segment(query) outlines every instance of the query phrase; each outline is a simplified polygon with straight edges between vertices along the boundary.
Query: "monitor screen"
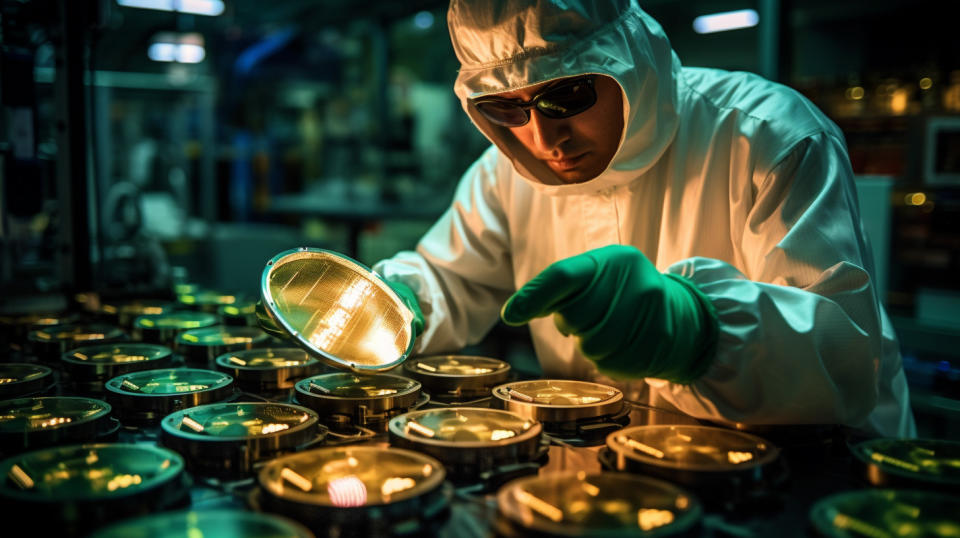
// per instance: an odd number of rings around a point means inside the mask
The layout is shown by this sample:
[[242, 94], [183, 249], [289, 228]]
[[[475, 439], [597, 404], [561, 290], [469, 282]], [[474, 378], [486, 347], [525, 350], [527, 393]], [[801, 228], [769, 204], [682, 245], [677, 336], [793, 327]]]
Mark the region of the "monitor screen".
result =
[[943, 129], [936, 133], [934, 159], [934, 171], [938, 174], [960, 174], [960, 127], [956, 130]]
[[960, 116], [943, 116], [929, 118], [926, 123], [923, 156], [923, 177], [926, 184], [933, 186], [960, 186]]

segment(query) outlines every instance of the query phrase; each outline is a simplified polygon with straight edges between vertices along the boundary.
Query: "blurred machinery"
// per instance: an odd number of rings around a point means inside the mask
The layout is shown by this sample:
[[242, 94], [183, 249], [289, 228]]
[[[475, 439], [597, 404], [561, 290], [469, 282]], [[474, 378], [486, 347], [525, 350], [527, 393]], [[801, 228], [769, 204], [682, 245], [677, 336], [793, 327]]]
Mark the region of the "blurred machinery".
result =
[[[90, 45], [107, 20], [113, 3], [105, 0], [43, 2], [5, 2], [0, 13], [3, 28], [0, 99], [7, 128], [0, 136], [0, 212], [0, 287], [4, 300], [0, 308], [6, 312], [30, 309], [18, 301], [37, 302], [42, 296], [66, 309], [65, 299], [87, 291], [119, 289], [145, 296], [169, 288], [170, 271], [159, 244], [142, 233], [143, 217], [139, 190], [131, 184], [102, 185], [96, 166], [96, 140], [92, 120], [96, 108], [93, 89], [95, 75], [90, 68]], [[52, 76], [44, 76], [40, 58], [53, 64]]]

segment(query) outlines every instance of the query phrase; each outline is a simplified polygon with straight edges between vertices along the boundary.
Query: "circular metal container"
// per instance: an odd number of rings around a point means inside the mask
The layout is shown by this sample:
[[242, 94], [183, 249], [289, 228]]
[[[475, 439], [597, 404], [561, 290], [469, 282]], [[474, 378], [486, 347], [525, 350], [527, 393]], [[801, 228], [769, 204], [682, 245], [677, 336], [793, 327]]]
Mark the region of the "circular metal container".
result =
[[169, 313], [174, 310], [174, 305], [168, 301], [154, 300], [131, 300], [127, 301], [113, 301], [101, 303], [100, 313], [108, 323], [118, 325], [126, 329], [131, 329], [136, 318], [140, 316], [149, 315], [161, 315]]
[[508, 411], [480, 408], [459, 407], [455, 408], [412, 411], [395, 417], [389, 421], [389, 439], [392, 446], [414, 450], [431, 455], [444, 464], [450, 478], [458, 482], [473, 481], [483, 481], [507, 466], [530, 464], [528, 472], [536, 472], [539, 466], [533, 462], [545, 455], [541, 441], [542, 427], [538, 422], [526, 419]]
[[348, 446], [316, 449], [281, 457], [268, 462], [258, 474], [261, 508], [266, 511], [279, 513], [303, 523], [319, 536], [435, 536], [434, 525], [447, 514], [450, 494], [443, 486], [445, 475], [443, 466], [430, 456], [402, 449], [365, 446]]
[[187, 282], [183, 281], [179, 281], [174, 284], [172, 288], [173, 293], [177, 296], [184, 295], [193, 294], [197, 292], [201, 289], [200, 285], [196, 283]]
[[4, 315], [0, 316], [0, 351], [10, 348], [19, 350], [22, 343], [27, 337], [30, 332], [40, 329], [57, 325], [77, 324], [80, 318], [76, 314], [43, 312], [34, 312], [32, 313], [21, 313]]
[[55, 325], [34, 330], [30, 332], [28, 338], [31, 348], [36, 356], [42, 361], [49, 363], [57, 363], [64, 352], [82, 346], [118, 342], [126, 339], [126, 334], [115, 326], [104, 324], [68, 324], [66, 325]]
[[261, 291], [263, 310], [262, 324], [273, 326], [271, 333], [283, 333], [296, 344], [335, 368], [367, 373], [388, 370], [402, 363], [414, 348], [413, 325], [414, 315], [380, 276], [363, 265], [347, 257], [331, 251], [306, 247], [282, 252], [268, 261], [261, 278]]
[[0, 453], [18, 453], [23, 451], [63, 444], [98, 441], [117, 432], [118, 424], [111, 417], [111, 406], [105, 401], [90, 398], [70, 397], [36, 397], [0, 401]]
[[175, 350], [178, 335], [188, 330], [217, 326], [218, 320], [214, 314], [202, 312], [186, 311], [175, 311], [166, 314], [156, 315], [146, 315], [135, 318], [133, 325], [133, 331], [135, 339], [145, 342], [169, 346]]
[[658, 477], [688, 488], [697, 493], [704, 502], [710, 505], [719, 504], [731, 509], [769, 498], [769, 493], [784, 480], [785, 472], [779, 449], [762, 438], [734, 430], [715, 427], [688, 425], [646, 425], [626, 428], [608, 435], [606, 442], [608, 452], [602, 453], [601, 462], [611, 469]]
[[3, 332], [10, 331], [17, 333], [21, 337], [25, 336], [28, 331], [51, 326], [69, 324], [73, 323], [77, 318], [76, 314], [49, 312], [36, 312], [0, 316], [0, 328]]
[[439, 355], [413, 358], [403, 363], [406, 375], [420, 382], [433, 401], [455, 402], [475, 400], [490, 397], [492, 388], [506, 381], [511, 370], [508, 363], [488, 357], [452, 355]]
[[178, 410], [221, 401], [231, 396], [234, 391], [234, 379], [225, 373], [208, 370], [183, 368], [140, 371], [112, 378], [105, 385], [107, 398], [113, 405], [119, 418], [124, 426], [135, 427], [156, 424], [165, 416]]
[[295, 398], [297, 402], [318, 412], [321, 422], [332, 429], [343, 431], [357, 426], [381, 432], [386, 431], [388, 420], [411, 409], [423, 400], [420, 383], [404, 377], [386, 374], [363, 375], [338, 372], [311, 377], [300, 381], [295, 386]]
[[210, 404], [177, 411], [161, 420], [162, 444], [180, 453], [186, 460], [188, 470], [196, 474], [221, 478], [238, 478], [251, 474], [255, 464], [294, 450], [318, 438], [318, 416], [311, 410], [296, 405], [276, 403], [251, 402]]
[[300, 524], [281, 516], [234, 509], [199, 510], [168, 512], [134, 519], [130, 519], [99, 529], [91, 534], [89, 538], [262, 538], [313, 538], [314, 534]]
[[205, 289], [198, 289], [193, 291], [177, 295], [177, 301], [181, 308], [203, 311], [203, 312], [216, 313], [221, 306], [236, 304], [240, 299], [236, 295], [232, 294], [221, 293], [217, 291]]
[[547, 379], [515, 382], [496, 386], [492, 392], [491, 407], [508, 410], [530, 419], [540, 421], [546, 432], [559, 437], [597, 438], [598, 443], [610, 429], [618, 429], [629, 421], [629, 406], [624, 402], [622, 392], [615, 388], [591, 382]]
[[521, 478], [510, 482], [499, 490], [496, 497], [498, 510], [496, 525], [498, 535], [507, 537], [548, 536], [588, 536], [594, 538], [669, 536], [697, 536], [702, 516], [702, 507], [693, 495], [671, 484], [655, 479], [621, 473], [606, 473], [592, 474], [580, 473], [557, 473]]
[[11, 536], [75, 536], [84, 535], [95, 528], [120, 518], [143, 515], [187, 502], [189, 482], [182, 458], [172, 450], [146, 445], [120, 444], [94, 444], [90, 445], [73, 445], [29, 452], [0, 461], [0, 472], [7, 479], [0, 484], [0, 517], [4, 522], [4, 532]]
[[75, 391], [85, 394], [102, 394], [104, 382], [111, 378], [131, 372], [152, 369], [166, 368], [172, 365], [173, 355], [169, 348], [160, 345], [137, 343], [117, 343], [80, 347], [66, 353], [62, 356], [63, 371], [68, 375], [69, 384]]
[[257, 327], [235, 327], [218, 325], [204, 328], [187, 330], [177, 336], [177, 349], [184, 357], [188, 365], [199, 367], [212, 367], [217, 356], [225, 353], [251, 349], [265, 346], [270, 336]]
[[292, 393], [295, 383], [303, 379], [320, 373], [327, 369], [325, 365], [299, 348], [262, 348], [223, 354], [217, 357], [215, 363], [218, 369], [229, 374], [234, 378], [239, 389], [246, 392], [269, 398], [286, 398]]
[[861, 475], [873, 486], [929, 489], [938, 489], [950, 492], [960, 492], [960, 443], [954, 441], [927, 439], [876, 439], [855, 444], [851, 449], [858, 462]]
[[840, 538], [867, 536], [872, 537], [946, 537], [960, 536], [960, 497], [936, 492], [913, 490], [867, 489], [838, 493], [822, 499], [813, 505], [809, 513], [810, 521], [819, 536]]
[[43, 392], [53, 383], [53, 372], [50, 368], [41, 365], [24, 363], [0, 363], [0, 400], [28, 396]]
[[242, 300], [233, 304], [220, 306], [217, 311], [224, 325], [235, 326], [257, 326], [256, 307], [256, 301]]

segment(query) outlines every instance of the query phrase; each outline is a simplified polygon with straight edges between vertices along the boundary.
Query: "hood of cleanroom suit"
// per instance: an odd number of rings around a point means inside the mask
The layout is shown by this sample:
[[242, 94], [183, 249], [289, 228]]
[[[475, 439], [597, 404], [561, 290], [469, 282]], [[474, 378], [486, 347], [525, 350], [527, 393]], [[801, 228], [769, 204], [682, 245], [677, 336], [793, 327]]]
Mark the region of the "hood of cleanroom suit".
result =
[[[454, 49], [461, 65], [454, 89], [465, 110], [477, 127], [511, 160], [519, 173], [536, 184], [553, 187], [544, 189], [549, 192], [569, 194], [600, 191], [632, 181], [657, 161], [672, 141], [678, 123], [675, 73], [680, 70], [680, 64], [659, 24], [637, 10], [630, 10], [632, 2], [625, 0], [580, 3], [556, 0], [533, 2], [453, 2], [448, 13], [448, 21]], [[588, 73], [606, 75], [615, 79], [624, 91], [624, 129], [619, 150], [603, 174], [584, 184], [564, 185], [546, 165], [534, 158], [512, 135], [508, 129], [491, 123], [480, 114], [470, 100], [484, 95], [514, 90], [559, 78]]]
[[[687, 386], [660, 379], [610, 380], [579, 352], [576, 340], [560, 334], [551, 317], [537, 318], [528, 325], [544, 377], [585, 379], [618, 385], [630, 398], [706, 420], [751, 424], [842, 424], [880, 435], [911, 436], [915, 430], [896, 336], [878, 298], [869, 246], [862, 231], [854, 180], [841, 130], [796, 91], [751, 74], [682, 66], [660, 26], [630, 0], [453, 0], [447, 15], [451, 39], [461, 66], [454, 89], [469, 117], [493, 144], [464, 172], [451, 205], [419, 242], [416, 251], [403, 251], [373, 267], [387, 279], [405, 282], [417, 295], [427, 323], [414, 352], [422, 354], [455, 352], [482, 339], [496, 322], [503, 302], [517, 289], [553, 262], [610, 244], [632, 245], [642, 251], [660, 271], [682, 275], [697, 285], [716, 307], [720, 332], [715, 359], [705, 375]], [[612, 76], [624, 91], [624, 119], [619, 148], [605, 171], [590, 181], [566, 185], [516, 141], [509, 130], [488, 123], [475, 109], [469, 99], [587, 73]]]

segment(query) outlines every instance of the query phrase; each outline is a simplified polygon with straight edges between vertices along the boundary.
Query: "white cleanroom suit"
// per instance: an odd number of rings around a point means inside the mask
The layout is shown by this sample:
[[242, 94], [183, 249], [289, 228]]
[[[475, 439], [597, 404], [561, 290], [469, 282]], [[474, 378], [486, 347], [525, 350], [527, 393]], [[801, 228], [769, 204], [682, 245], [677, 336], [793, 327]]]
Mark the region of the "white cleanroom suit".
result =
[[[416, 350], [421, 353], [457, 350], [480, 340], [495, 323], [504, 300], [551, 263], [608, 244], [632, 245], [644, 253], [660, 271], [684, 275], [697, 285], [716, 307], [720, 332], [715, 358], [707, 373], [688, 386], [652, 378], [620, 384], [631, 396], [661, 407], [670, 405], [696, 418], [752, 424], [843, 424], [875, 434], [905, 437], [916, 434], [896, 338], [873, 285], [871, 257], [859, 217], [851, 167], [841, 131], [806, 99], [792, 90], [748, 73], [682, 67], [659, 25], [629, 0], [565, 1], [492, 1], [452, 3], [448, 16], [451, 39], [462, 66], [454, 88], [466, 112], [493, 144], [463, 175], [451, 207], [425, 235], [414, 252], [403, 252], [374, 266], [385, 278], [405, 283], [416, 292], [427, 323]], [[470, 99], [588, 72], [613, 77], [623, 89], [624, 128], [619, 149], [603, 174], [584, 183], [565, 184], [525, 149], [507, 129], [489, 123], [475, 108]], [[599, 380], [594, 364], [577, 352], [574, 339], [561, 335], [548, 316], [530, 322], [534, 346], [545, 376]]]

